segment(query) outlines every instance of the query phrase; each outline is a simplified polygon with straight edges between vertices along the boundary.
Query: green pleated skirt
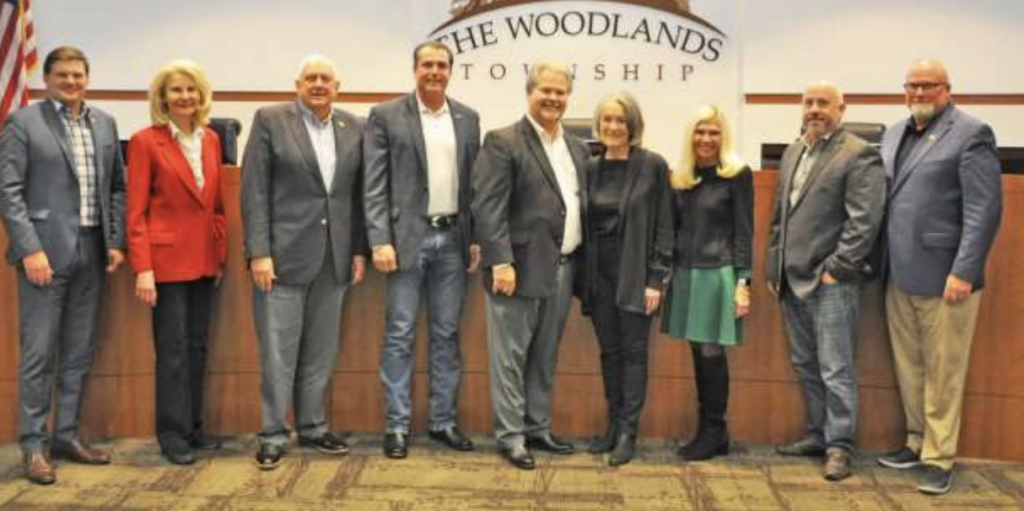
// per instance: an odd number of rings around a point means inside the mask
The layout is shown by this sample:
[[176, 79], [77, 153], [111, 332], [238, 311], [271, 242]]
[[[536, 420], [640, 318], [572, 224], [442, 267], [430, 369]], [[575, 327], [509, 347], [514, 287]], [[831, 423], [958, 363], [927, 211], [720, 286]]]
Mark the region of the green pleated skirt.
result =
[[662, 331], [676, 339], [702, 343], [712, 343], [728, 346], [737, 346], [743, 344], [743, 333], [742, 320], [736, 318], [734, 298], [737, 278], [737, 272], [732, 266], [706, 269], [675, 267], [662, 318]]

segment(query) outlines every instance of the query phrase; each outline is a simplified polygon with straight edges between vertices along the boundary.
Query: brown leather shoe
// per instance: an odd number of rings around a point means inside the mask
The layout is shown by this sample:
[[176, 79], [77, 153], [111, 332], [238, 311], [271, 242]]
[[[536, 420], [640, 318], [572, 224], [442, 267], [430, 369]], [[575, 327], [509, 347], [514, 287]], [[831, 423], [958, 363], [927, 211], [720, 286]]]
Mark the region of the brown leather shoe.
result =
[[826, 460], [823, 469], [823, 476], [826, 480], [835, 482], [845, 479], [851, 475], [851, 457], [849, 452], [842, 448], [836, 447], [828, 447], [826, 455]]
[[26, 479], [33, 483], [41, 485], [49, 485], [54, 483], [56, 479], [56, 475], [53, 466], [42, 451], [37, 450], [24, 454], [24, 472]]
[[91, 447], [80, 440], [76, 440], [71, 442], [58, 441], [54, 440], [52, 444], [51, 449], [51, 456], [56, 459], [64, 459], [78, 463], [92, 465], [104, 465], [110, 463], [110, 459], [107, 454], [97, 449]]

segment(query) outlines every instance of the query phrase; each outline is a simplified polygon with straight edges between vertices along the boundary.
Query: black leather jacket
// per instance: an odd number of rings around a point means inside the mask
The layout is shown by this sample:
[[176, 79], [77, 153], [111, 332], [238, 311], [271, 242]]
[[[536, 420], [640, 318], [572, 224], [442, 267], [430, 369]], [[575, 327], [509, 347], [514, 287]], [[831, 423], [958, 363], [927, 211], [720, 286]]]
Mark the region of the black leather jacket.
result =
[[714, 169], [697, 169], [702, 182], [690, 190], [675, 190], [673, 194], [673, 215], [675, 234], [673, 261], [675, 266], [690, 268], [715, 268], [731, 265], [739, 269], [752, 269], [753, 223], [753, 193], [752, 172], [746, 166], [740, 173], [730, 179], [720, 178]]

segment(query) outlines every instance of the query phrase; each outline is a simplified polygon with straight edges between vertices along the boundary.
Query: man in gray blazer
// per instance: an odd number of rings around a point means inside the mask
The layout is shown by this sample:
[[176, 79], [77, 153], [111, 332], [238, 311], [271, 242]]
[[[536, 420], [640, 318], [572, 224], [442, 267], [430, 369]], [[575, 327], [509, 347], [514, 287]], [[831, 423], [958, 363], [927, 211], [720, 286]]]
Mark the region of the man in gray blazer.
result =
[[[85, 444], [79, 437], [78, 423], [85, 382], [93, 357], [106, 272], [111, 274], [124, 259], [125, 235], [124, 223], [125, 195], [124, 169], [115, 121], [105, 113], [84, 103], [89, 77], [89, 62], [79, 49], [65, 46], [54, 49], [45, 58], [44, 71], [47, 99], [14, 112], [5, 122], [0, 138], [0, 210], [9, 240], [7, 260], [17, 268], [20, 336], [19, 395], [19, 443], [24, 455], [25, 476], [36, 484], [53, 484], [56, 475], [48, 455], [88, 464], [109, 464], [108, 455]], [[52, 399], [56, 400], [52, 441], [46, 430]]]
[[348, 448], [344, 441], [329, 430], [325, 410], [325, 395], [340, 347], [339, 328], [343, 300], [350, 283], [358, 283], [363, 276], [366, 245], [362, 204], [362, 128], [354, 116], [331, 107], [339, 89], [335, 64], [321, 55], [310, 55], [303, 60], [296, 80], [297, 102], [261, 108], [256, 114], [244, 154], [242, 169], [242, 210], [245, 250], [254, 281], [253, 312], [260, 349], [262, 372], [262, 421], [256, 463], [263, 470], [276, 468], [288, 442], [287, 410], [294, 395], [295, 426], [300, 444], [331, 454], [347, 454]]
[[414, 359], [415, 326], [422, 298], [428, 307], [430, 351], [430, 385], [429, 436], [459, 451], [473, 450], [473, 444], [457, 427], [457, 394], [462, 369], [459, 350], [459, 327], [466, 289], [466, 271], [475, 269], [479, 261], [479, 246], [470, 244], [470, 171], [480, 145], [479, 117], [474, 110], [446, 96], [454, 55], [445, 44], [431, 40], [416, 47], [413, 54], [416, 91], [372, 108], [365, 130], [365, 206], [368, 235], [373, 251], [374, 267], [387, 274], [388, 294], [385, 334], [381, 353], [380, 374], [386, 408], [386, 428], [383, 446], [385, 456], [404, 459], [407, 455], [411, 412], [411, 388]]
[[518, 123], [488, 133], [473, 171], [473, 213], [475, 238], [481, 243], [486, 300], [491, 397], [495, 412], [496, 435], [502, 455], [514, 466], [528, 470], [536, 467], [529, 447], [567, 455], [574, 451], [573, 445], [551, 434], [551, 396], [558, 350], [572, 295], [572, 282], [583, 237], [586, 197], [585, 167], [588, 150], [581, 140], [565, 132], [560, 123], [572, 88], [572, 76], [565, 66], [538, 62], [530, 70], [527, 85], [529, 111]]
[[783, 156], [770, 231], [766, 268], [769, 290], [780, 298], [789, 342], [791, 362], [802, 389], [806, 407], [807, 437], [777, 448], [782, 455], [824, 456], [823, 477], [833, 482], [849, 477], [857, 420], [856, 350], [862, 280], [871, 270], [866, 262], [882, 224], [885, 196], [885, 182], [880, 154], [864, 141], [844, 131], [840, 125], [845, 108], [842, 92], [832, 84], [822, 82], [807, 87], [802, 100], [804, 135], [788, 147]]
[[913, 64], [903, 85], [911, 115], [886, 131], [881, 148], [890, 185], [886, 232], [889, 278], [886, 294], [887, 319], [906, 422], [906, 446], [878, 460], [882, 465], [899, 469], [924, 466], [918, 490], [927, 494], [942, 494], [950, 491], [972, 338], [984, 281], [985, 263], [1000, 224], [1002, 208], [1001, 174], [994, 134], [988, 125], [958, 109], [950, 100], [950, 81], [942, 62], [924, 59]]

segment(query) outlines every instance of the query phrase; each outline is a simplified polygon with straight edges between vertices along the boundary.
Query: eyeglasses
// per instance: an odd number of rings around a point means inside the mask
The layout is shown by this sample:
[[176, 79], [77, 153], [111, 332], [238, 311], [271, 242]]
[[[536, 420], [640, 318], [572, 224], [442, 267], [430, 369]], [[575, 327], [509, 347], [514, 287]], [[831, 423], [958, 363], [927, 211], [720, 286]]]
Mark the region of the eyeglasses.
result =
[[946, 86], [947, 84], [943, 82], [920, 82], [912, 83], [908, 82], [903, 84], [904, 90], [908, 93], [914, 93], [918, 91], [925, 93], [931, 93], [942, 87]]

